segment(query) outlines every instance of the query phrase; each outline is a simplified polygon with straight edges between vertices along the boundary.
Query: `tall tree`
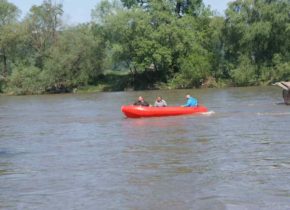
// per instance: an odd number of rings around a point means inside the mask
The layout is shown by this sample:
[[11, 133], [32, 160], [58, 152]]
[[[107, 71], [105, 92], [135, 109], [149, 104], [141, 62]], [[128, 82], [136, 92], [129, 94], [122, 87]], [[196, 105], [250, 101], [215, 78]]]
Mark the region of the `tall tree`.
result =
[[140, 6], [142, 7], [144, 5], [148, 5], [150, 2], [150, 0], [121, 0], [122, 4], [126, 7], [130, 9], [131, 8], [135, 6]]
[[[199, 72], [193, 80], [184, 86], [188, 87], [193, 86], [198, 86], [200, 80], [205, 76], [209, 66], [208, 61], [207, 49], [204, 48], [203, 44], [205, 41], [202, 28], [206, 28], [196, 17], [189, 15], [179, 18], [175, 15], [174, 4], [169, 1], [162, 1], [152, 0], [149, 7], [145, 10], [143, 8], [135, 7], [115, 13], [107, 13], [108, 15], [103, 17], [106, 21], [103, 27], [107, 38], [108, 38], [110, 51], [116, 62], [119, 63], [125, 62], [133, 75], [142, 75], [150, 85], [160, 82], [166, 82], [172, 79], [176, 73], [186, 74], [185, 72], [191, 71], [190, 66], [185, 64], [188, 57], [193, 63], [201, 57], [201, 61], [191, 69]], [[187, 69], [182, 73], [182, 68]], [[141, 83], [145, 80], [137, 81]]]
[[121, 1], [125, 7], [129, 8], [129, 9], [135, 6], [138, 6], [142, 8], [147, 10], [157, 3], [161, 5], [166, 5], [170, 4], [171, 6], [171, 10], [176, 13], [179, 17], [186, 15], [190, 15], [195, 16], [199, 15], [204, 5], [202, 0], [121, 0]]
[[230, 3], [226, 13], [226, 18], [224, 32], [224, 39], [226, 44], [225, 51], [226, 59], [233, 65], [234, 73], [233, 75], [240, 75], [235, 73], [240, 70], [244, 72], [245, 68], [240, 68], [243, 62], [246, 60], [247, 65], [252, 64], [255, 70], [254, 75], [258, 78], [262, 76], [264, 67], [273, 67], [274, 63], [273, 60], [277, 54], [283, 59], [289, 58], [290, 44], [290, 15], [289, 17], [290, 9], [290, 5], [288, 0], [271, 1], [265, 0], [237, 0]]
[[28, 27], [28, 32], [31, 33], [31, 43], [37, 54], [36, 66], [42, 69], [43, 65], [43, 61], [46, 51], [55, 43], [57, 39], [57, 35], [61, 25], [61, 21], [60, 17], [62, 16], [63, 12], [62, 8], [62, 4], [53, 4], [51, 0], [44, 0], [40, 6], [32, 6], [29, 14], [26, 20]]
[[105, 43], [100, 36], [95, 36], [92, 32], [89, 26], [85, 25], [74, 27], [75, 28], [66, 29], [60, 36], [58, 40], [55, 44], [50, 50], [49, 54], [50, 56], [45, 61], [44, 71], [44, 75], [47, 81], [47, 87], [51, 88], [52, 87], [57, 89], [60, 88], [69, 88], [76, 87], [89, 84], [92, 81], [103, 71], [104, 45]]
[[180, 15], [180, 16], [184, 15], [188, 14], [186, 15], [198, 16], [200, 13], [203, 6], [203, 1], [201, 0], [176, 0], [176, 13]]
[[13, 47], [13, 41], [15, 33], [15, 32], [11, 26], [16, 23], [17, 19], [18, 16], [20, 12], [17, 7], [13, 4], [8, 2], [7, 0], [0, 0], [0, 56], [3, 64], [2, 73], [3, 77], [6, 77], [8, 72], [7, 61], [7, 52], [10, 47]]

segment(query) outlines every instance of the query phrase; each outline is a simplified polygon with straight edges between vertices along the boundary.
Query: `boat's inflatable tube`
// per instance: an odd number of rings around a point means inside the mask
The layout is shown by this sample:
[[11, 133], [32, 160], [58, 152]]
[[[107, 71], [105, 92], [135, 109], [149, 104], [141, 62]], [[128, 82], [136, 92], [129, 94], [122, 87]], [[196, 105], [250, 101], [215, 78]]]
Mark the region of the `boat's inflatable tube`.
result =
[[125, 105], [121, 107], [121, 110], [124, 114], [126, 116], [129, 118], [151, 117], [153, 117], [172, 116], [179, 115], [184, 115], [193, 114], [197, 113], [208, 112], [208, 109], [205, 107], [200, 105], [196, 107], [182, 107], [178, 106], [158, 107], [151, 107], [141, 106], [129, 105]]

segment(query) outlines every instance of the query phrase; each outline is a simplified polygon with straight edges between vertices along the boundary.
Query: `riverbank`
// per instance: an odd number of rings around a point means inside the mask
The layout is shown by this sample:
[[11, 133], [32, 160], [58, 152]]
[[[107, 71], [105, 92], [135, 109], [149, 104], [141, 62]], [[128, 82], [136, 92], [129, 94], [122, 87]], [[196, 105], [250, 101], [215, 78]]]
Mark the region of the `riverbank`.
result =
[[[235, 87], [239, 87], [232, 81], [228, 79], [216, 79], [213, 77], [209, 77], [205, 80], [201, 80], [198, 86], [184, 86], [176, 85], [173, 79], [166, 82], [160, 82], [157, 77], [156, 72], [146, 72], [137, 74], [133, 74], [130, 72], [122, 72], [110, 71], [105, 73], [101, 74], [90, 84], [82, 86], [75, 86], [70, 83], [70, 81], [66, 81], [56, 84], [52, 87], [37, 86], [32, 82], [22, 86], [17, 85], [13, 86], [9, 80], [7, 80], [1, 84], [0, 95], [37, 95], [48, 94], [71, 93], [88, 93], [103, 92], [124, 91], [128, 91], [153, 90], [167, 90], [184, 89], [215, 88]], [[247, 85], [250, 86], [266, 86], [270, 84], [259, 83], [254, 85]]]

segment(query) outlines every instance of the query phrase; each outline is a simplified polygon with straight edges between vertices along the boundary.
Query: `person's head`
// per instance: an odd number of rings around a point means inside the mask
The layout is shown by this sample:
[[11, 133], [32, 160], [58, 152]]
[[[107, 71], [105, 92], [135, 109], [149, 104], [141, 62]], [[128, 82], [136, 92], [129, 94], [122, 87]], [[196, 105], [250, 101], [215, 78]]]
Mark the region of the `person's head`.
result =
[[139, 96], [138, 99], [138, 101], [144, 101], [144, 98], [141, 96]]
[[186, 98], [189, 99], [190, 97], [189, 93], [188, 95], [187, 93]]
[[162, 97], [158, 96], [156, 100], [159, 102], [162, 100]]

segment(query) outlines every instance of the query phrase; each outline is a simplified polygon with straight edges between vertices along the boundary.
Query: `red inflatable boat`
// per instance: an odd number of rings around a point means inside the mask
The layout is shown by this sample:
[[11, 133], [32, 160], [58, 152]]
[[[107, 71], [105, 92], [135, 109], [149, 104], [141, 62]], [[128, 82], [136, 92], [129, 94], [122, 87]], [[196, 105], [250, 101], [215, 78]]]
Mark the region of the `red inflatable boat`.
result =
[[151, 117], [171, 116], [180, 115], [184, 115], [193, 114], [197, 113], [208, 112], [208, 109], [205, 107], [200, 105], [196, 107], [182, 107], [178, 106], [158, 107], [151, 107], [141, 106], [129, 105], [125, 105], [121, 107], [121, 110], [124, 114], [126, 116], [129, 118]]

